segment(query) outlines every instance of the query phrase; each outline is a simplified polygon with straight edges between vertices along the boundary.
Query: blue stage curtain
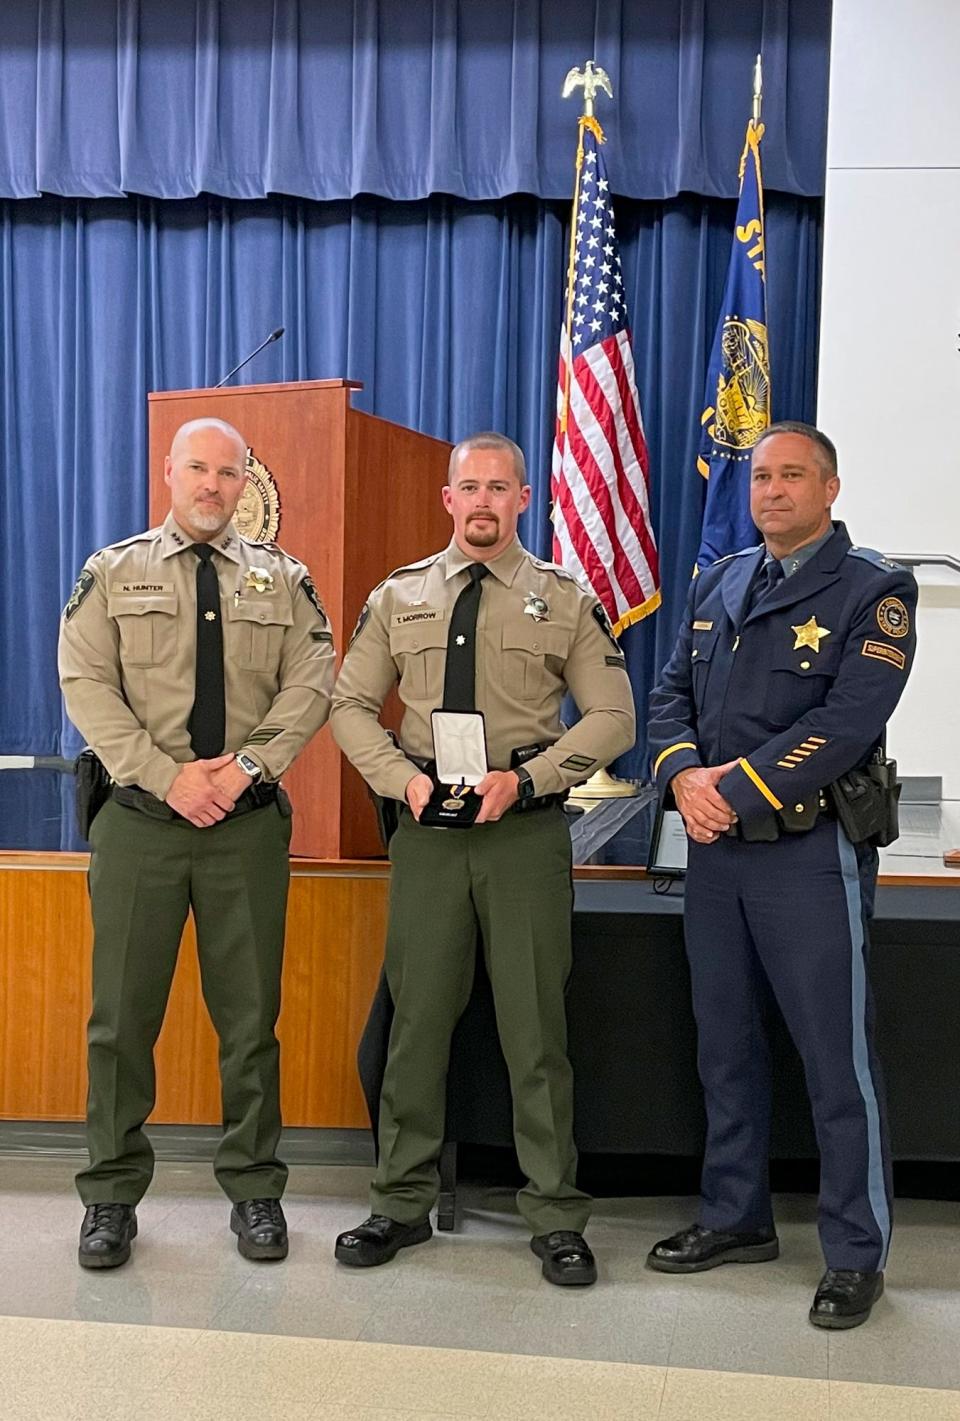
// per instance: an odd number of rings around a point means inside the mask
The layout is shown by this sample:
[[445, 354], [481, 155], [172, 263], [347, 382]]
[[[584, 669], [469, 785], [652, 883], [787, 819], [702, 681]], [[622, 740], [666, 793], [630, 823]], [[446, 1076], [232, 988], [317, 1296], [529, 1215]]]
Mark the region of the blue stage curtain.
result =
[[762, 50], [765, 68], [763, 176], [768, 190], [809, 196], [823, 193], [830, 0], [531, 0], [272, 0], [3, 0], [0, 45], [0, 197], [141, 195], [182, 199], [206, 193], [250, 200], [280, 193], [318, 200], [350, 199], [364, 193], [409, 201], [440, 193], [486, 201], [521, 191], [552, 200], [570, 196], [577, 102], [559, 96], [567, 70], [593, 56], [611, 77], [615, 99], [597, 103], [610, 143], [606, 161], [618, 194], [657, 201], [686, 192], [734, 197], [755, 53]]
[[[255, 382], [345, 376], [365, 382], [357, 406], [439, 437], [455, 439], [481, 428], [499, 428], [516, 438], [526, 452], [535, 496], [522, 533], [529, 547], [549, 557], [548, 488], [568, 206], [519, 197], [474, 204], [444, 197], [403, 205], [370, 198], [323, 205], [288, 199], [242, 203], [209, 198], [180, 202], [45, 199], [0, 203], [0, 324], [2, 448], [0, 753], [76, 753], [77, 736], [62, 715], [55, 661], [59, 612], [88, 553], [146, 526], [146, 391], [211, 385], [278, 323], [287, 334], [240, 377]], [[645, 706], [655, 673], [672, 646], [698, 543], [703, 485], [695, 467], [702, 379], [729, 252], [734, 203], [687, 196], [668, 203], [618, 203], [617, 216], [653, 478], [653, 517], [661, 552], [665, 603], [659, 612], [624, 635], [637, 698], [641, 740], [619, 768], [631, 775], [645, 772]], [[809, 417], [814, 409], [820, 202], [770, 193], [766, 209], [774, 417]], [[53, 775], [0, 772], [0, 847], [73, 847], [70, 813], [61, 814], [61, 786]]]

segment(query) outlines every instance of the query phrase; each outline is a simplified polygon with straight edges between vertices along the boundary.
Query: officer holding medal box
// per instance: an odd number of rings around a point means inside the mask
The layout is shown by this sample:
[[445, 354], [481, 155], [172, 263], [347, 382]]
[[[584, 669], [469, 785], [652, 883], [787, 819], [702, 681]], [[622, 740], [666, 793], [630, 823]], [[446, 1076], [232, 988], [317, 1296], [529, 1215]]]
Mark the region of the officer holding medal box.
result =
[[[577, 1187], [572, 1124], [572, 1074], [567, 1056], [564, 990], [571, 963], [571, 846], [561, 802], [567, 790], [631, 747], [635, 733], [634, 702], [622, 655], [598, 600], [563, 569], [532, 557], [517, 540], [517, 521], [530, 499], [522, 452], [500, 434], [480, 434], [454, 448], [442, 500], [453, 521], [453, 538], [446, 550], [393, 573], [376, 589], [363, 609], [336, 686], [330, 724], [336, 740], [376, 794], [400, 802], [399, 825], [389, 844], [393, 868], [385, 968], [395, 1011], [380, 1106], [378, 1170], [371, 1190], [371, 1217], [337, 1239], [336, 1258], [346, 1265], [366, 1267], [388, 1262], [400, 1249], [429, 1239], [445, 1120], [445, 1085], [452, 1032], [470, 997], [479, 932], [493, 992], [500, 1040], [510, 1075], [517, 1154], [528, 1181], [517, 1198], [548, 1281], [567, 1286], [593, 1283], [597, 1268], [583, 1237], [591, 1202]], [[398, 745], [379, 722], [381, 708], [394, 685], [405, 708]], [[561, 700], [569, 690], [583, 717], [568, 731], [560, 723]]]

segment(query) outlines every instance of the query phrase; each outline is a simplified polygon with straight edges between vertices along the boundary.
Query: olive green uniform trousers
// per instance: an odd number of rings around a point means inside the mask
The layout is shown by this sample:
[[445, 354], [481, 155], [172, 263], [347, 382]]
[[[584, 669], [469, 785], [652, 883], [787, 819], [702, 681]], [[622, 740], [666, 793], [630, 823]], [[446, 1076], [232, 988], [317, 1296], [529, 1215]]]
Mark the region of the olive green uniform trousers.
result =
[[142, 1128], [155, 1103], [154, 1046], [161, 1029], [188, 909], [194, 913], [203, 996], [218, 1037], [224, 1132], [214, 1160], [215, 1176], [232, 1202], [282, 1196], [288, 1171], [276, 1157], [281, 1125], [279, 1097], [279, 1048], [274, 1029], [279, 1010], [289, 863], [290, 818], [274, 803], [201, 830], [183, 819], [159, 820], [110, 800], [97, 814], [91, 830], [90, 896], [94, 930], [92, 1011], [88, 1027], [88, 1084], [87, 1138], [91, 1164], [76, 1177], [82, 1202], [138, 1203], [152, 1180], [154, 1153]]
[[564, 991], [571, 965], [572, 882], [570, 836], [561, 808], [552, 806], [460, 831], [421, 827], [406, 810], [389, 846], [393, 867], [386, 952], [386, 972], [395, 1008], [381, 1099], [378, 1170], [371, 1191], [371, 1209], [405, 1225], [425, 1218], [439, 1192], [438, 1161], [444, 1137], [446, 1081], [452, 1032], [468, 1001], [473, 983], [478, 927], [493, 993], [499, 1037], [510, 1077], [516, 1150], [528, 1182], [518, 1195], [519, 1210], [535, 1235], [562, 1229], [583, 1231], [591, 1202], [575, 1185], [577, 1159], [572, 1130], [572, 1073], [568, 1058]]

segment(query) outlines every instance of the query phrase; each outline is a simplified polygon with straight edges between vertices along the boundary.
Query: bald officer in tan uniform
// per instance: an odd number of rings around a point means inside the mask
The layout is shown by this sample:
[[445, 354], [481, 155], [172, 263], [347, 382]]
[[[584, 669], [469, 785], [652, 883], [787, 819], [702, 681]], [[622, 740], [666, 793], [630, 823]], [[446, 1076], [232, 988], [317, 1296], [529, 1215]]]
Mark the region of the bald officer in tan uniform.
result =
[[[548, 1281], [564, 1285], [593, 1283], [597, 1268], [583, 1237], [590, 1200], [575, 1187], [576, 1155], [572, 1132], [572, 1075], [566, 1052], [564, 989], [571, 965], [571, 846], [560, 795], [633, 745], [634, 705], [622, 655], [598, 601], [562, 569], [533, 558], [516, 539], [517, 519], [530, 500], [521, 450], [500, 435], [479, 435], [456, 446], [443, 498], [455, 531], [447, 550], [394, 573], [376, 589], [365, 607], [338, 679], [331, 721], [334, 737], [375, 791], [405, 805], [389, 848], [393, 868], [385, 965], [395, 1010], [381, 1100], [378, 1171], [371, 1192], [372, 1217], [337, 1239], [336, 1257], [348, 1266], [373, 1266], [430, 1237], [429, 1212], [436, 1200], [445, 1111], [445, 1084], [452, 1031], [470, 996], [478, 927], [495, 1000], [500, 1040], [511, 1076], [516, 1150], [529, 1181], [517, 1198]], [[434, 786], [415, 760], [434, 755], [430, 714], [443, 703], [448, 639], [454, 605], [473, 580], [480, 583], [475, 631], [452, 636], [475, 661], [475, 708], [484, 713], [489, 772], [476, 789], [484, 800], [475, 824], [464, 830], [429, 827], [418, 822]], [[405, 710], [398, 749], [379, 724], [379, 712], [396, 684]], [[561, 700], [569, 689], [583, 718], [565, 733], [560, 724]], [[515, 751], [532, 752], [517, 769]]]
[[155, 1101], [154, 1046], [162, 1023], [188, 908], [194, 912], [205, 1001], [219, 1037], [224, 1130], [213, 1167], [233, 1206], [230, 1219], [242, 1255], [262, 1260], [286, 1257], [288, 1243], [281, 1205], [287, 1169], [275, 1156], [281, 1125], [276, 1034], [288, 879], [290, 806], [277, 781], [328, 715], [334, 676], [333, 635], [306, 567], [277, 548], [247, 543], [230, 522], [246, 482], [246, 444], [237, 431], [219, 420], [196, 420], [178, 430], [164, 468], [173, 508], [162, 526], [107, 548], [87, 560], [63, 615], [58, 658], [68, 713], [117, 784], [91, 827], [90, 895], [94, 927], [93, 1004], [89, 1027], [88, 1165], [76, 1182], [86, 1208], [78, 1259], [85, 1267], [111, 1267], [126, 1262], [136, 1230], [135, 1208], [153, 1176], [153, 1153], [142, 1127]]

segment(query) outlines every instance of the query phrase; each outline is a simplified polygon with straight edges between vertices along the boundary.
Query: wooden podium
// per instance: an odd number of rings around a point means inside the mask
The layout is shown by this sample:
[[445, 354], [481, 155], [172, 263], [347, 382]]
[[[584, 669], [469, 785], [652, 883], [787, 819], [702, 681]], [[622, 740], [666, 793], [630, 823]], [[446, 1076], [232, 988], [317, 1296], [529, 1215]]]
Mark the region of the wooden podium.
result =
[[[326, 608], [341, 657], [368, 593], [393, 569], [437, 551], [449, 541], [452, 525], [440, 501], [451, 445], [351, 408], [351, 391], [363, 387], [345, 379], [151, 393], [149, 397], [150, 526], [161, 523], [169, 508], [169, 491], [163, 481], [163, 462], [179, 425], [207, 415], [228, 421], [242, 433], [253, 456], [270, 473], [279, 493], [280, 522], [275, 541], [308, 566]], [[322, 729], [283, 779], [295, 803], [293, 854], [322, 859], [364, 858], [382, 853], [372, 808], [362, 780], [339, 752], [327, 728]]]

